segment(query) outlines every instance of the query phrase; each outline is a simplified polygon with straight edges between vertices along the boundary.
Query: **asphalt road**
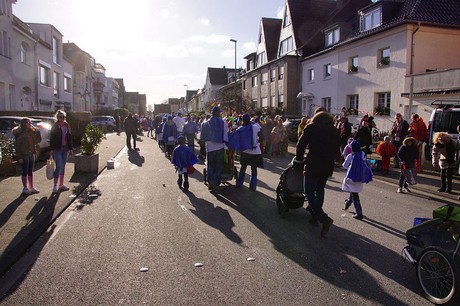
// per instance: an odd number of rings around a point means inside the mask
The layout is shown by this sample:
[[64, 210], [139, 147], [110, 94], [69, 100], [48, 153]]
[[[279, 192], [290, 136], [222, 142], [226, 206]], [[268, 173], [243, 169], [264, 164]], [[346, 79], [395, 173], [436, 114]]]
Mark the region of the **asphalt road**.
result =
[[[6, 279], [11, 283], [21, 275], [16, 284], [1, 301], [2, 305], [268, 305], [432, 305], [422, 297], [415, 278], [415, 269], [408, 263], [403, 262], [401, 251], [405, 244], [405, 231], [411, 227], [414, 217], [430, 217], [433, 209], [443, 204], [435, 196], [421, 192], [410, 194], [397, 194], [395, 185], [376, 180], [367, 185], [361, 195], [365, 220], [359, 221], [352, 218], [353, 208], [348, 212], [342, 211], [345, 194], [340, 189], [344, 171], [339, 169], [329, 181], [326, 193], [325, 209], [334, 220], [334, 225], [326, 238], [320, 238], [320, 230], [307, 223], [309, 215], [303, 208], [289, 212], [285, 220], [278, 216], [275, 203], [275, 190], [282, 170], [290, 159], [265, 159], [265, 168], [259, 171], [259, 184], [256, 192], [248, 191], [248, 177], [243, 189], [234, 189], [234, 182], [215, 193], [210, 193], [202, 182], [203, 165], [197, 165], [190, 181], [190, 192], [184, 193], [178, 189], [173, 168], [159, 150], [155, 141], [146, 138], [139, 144], [140, 152], [122, 151], [117, 158], [115, 169], [104, 171], [94, 184], [94, 188], [102, 194], [90, 204], [75, 202], [41, 238], [18, 265], [10, 271]], [[194, 267], [200, 262], [203, 267]]]

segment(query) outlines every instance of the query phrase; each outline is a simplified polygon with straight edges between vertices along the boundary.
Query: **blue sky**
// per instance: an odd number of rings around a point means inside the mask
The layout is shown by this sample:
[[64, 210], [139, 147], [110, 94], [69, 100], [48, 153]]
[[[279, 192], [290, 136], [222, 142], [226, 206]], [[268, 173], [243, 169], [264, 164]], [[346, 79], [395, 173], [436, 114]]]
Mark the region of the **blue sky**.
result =
[[255, 51], [261, 17], [280, 18], [285, 0], [174, 0], [170, 1], [148, 0], [39, 0], [18, 0], [13, 6], [13, 13], [24, 22], [53, 24], [64, 36], [64, 42], [74, 42], [82, 49], [90, 54], [106, 68], [107, 77], [123, 78], [127, 91], [136, 91], [147, 95], [147, 105], [160, 104], [168, 98], [177, 98], [185, 96], [186, 84], [189, 90], [199, 89], [205, 84], [207, 67], [234, 67], [234, 44], [229, 39], [237, 39], [237, 67], [245, 66], [244, 56]]

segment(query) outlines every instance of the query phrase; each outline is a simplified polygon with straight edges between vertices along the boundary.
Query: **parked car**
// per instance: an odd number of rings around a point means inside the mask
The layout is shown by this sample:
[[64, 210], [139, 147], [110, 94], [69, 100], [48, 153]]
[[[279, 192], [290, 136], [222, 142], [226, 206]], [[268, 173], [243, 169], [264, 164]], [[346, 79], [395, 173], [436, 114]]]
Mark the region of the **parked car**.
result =
[[431, 160], [431, 152], [433, 145], [433, 137], [436, 132], [446, 132], [450, 134], [457, 143], [460, 139], [457, 131], [457, 127], [460, 123], [460, 100], [436, 100], [431, 103], [432, 106], [437, 107], [432, 111], [428, 125], [428, 141], [425, 147], [425, 157], [427, 160]]
[[116, 128], [116, 121], [114, 117], [112, 116], [95, 116], [91, 118], [91, 123], [93, 126], [97, 126], [105, 128], [107, 131], [111, 132], [115, 130]]
[[297, 133], [299, 124], [300, 124], [301, 119], [287, 119], [283, 124], [283, 126], [287, 129], [288, 133], [288, 138], [290, 141], [297, 142], [298, 138], [298, 134]]
[[[34, 127], [39, 129], [42, 141], [37, 145], [37, 158], [48, 151], [49, 151], [50, 141], [51, 124], [50, 124], [39, 119], [29, 118], [31, 123]], [[0, 116], [0, 134], [3, 134], [5, 138], [15, 138], [12, 132], [13, 128], [20, 125], [20, 121], [25, 117], [15, 116]]]
[[42, 121], [43, 122], [50, 124], [52, 126], [56, 121], [56, 117], [52, 116], [29, 116], [29, 118], [36, 119], [38, 119]]

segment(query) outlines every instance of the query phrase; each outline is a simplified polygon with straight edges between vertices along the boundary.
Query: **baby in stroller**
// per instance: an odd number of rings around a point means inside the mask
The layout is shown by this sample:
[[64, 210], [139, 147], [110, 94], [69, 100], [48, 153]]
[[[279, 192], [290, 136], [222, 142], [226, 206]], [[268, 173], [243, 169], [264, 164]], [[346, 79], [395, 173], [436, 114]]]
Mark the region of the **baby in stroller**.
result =
[[280, 216], [284, 218], [286, 213], [291, 209], [301, 208], [306, 200], [303, 189], [303, 169], [297, 169], [293, 167], [293, 162], [291, 161], [286, 169], [281, 174], [279, 183], [276, 190], [276, 202]]

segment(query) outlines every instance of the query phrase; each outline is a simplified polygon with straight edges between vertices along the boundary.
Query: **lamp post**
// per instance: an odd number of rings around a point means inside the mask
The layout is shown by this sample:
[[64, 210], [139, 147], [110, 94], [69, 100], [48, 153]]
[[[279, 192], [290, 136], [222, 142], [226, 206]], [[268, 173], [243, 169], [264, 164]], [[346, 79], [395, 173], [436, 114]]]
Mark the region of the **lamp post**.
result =
[[187, 103], [188, 104], [187, 100], [188, 86], [187, 84], [182, 85], [186, 87], [186, 94], [184, 100], [185, 108], [185, 112], [188, 113], [188, 107]]
[[230, 39], [230, 42], [233, 42], [235, 45], [235, 59], [234, 82], [234, 95], [235, 107], [237, 111], [240, 111], [239, 106], [239, 104], [237, 100], [237, 87], [236, 89], [237, 83], [237, 40], [233, 39]]

